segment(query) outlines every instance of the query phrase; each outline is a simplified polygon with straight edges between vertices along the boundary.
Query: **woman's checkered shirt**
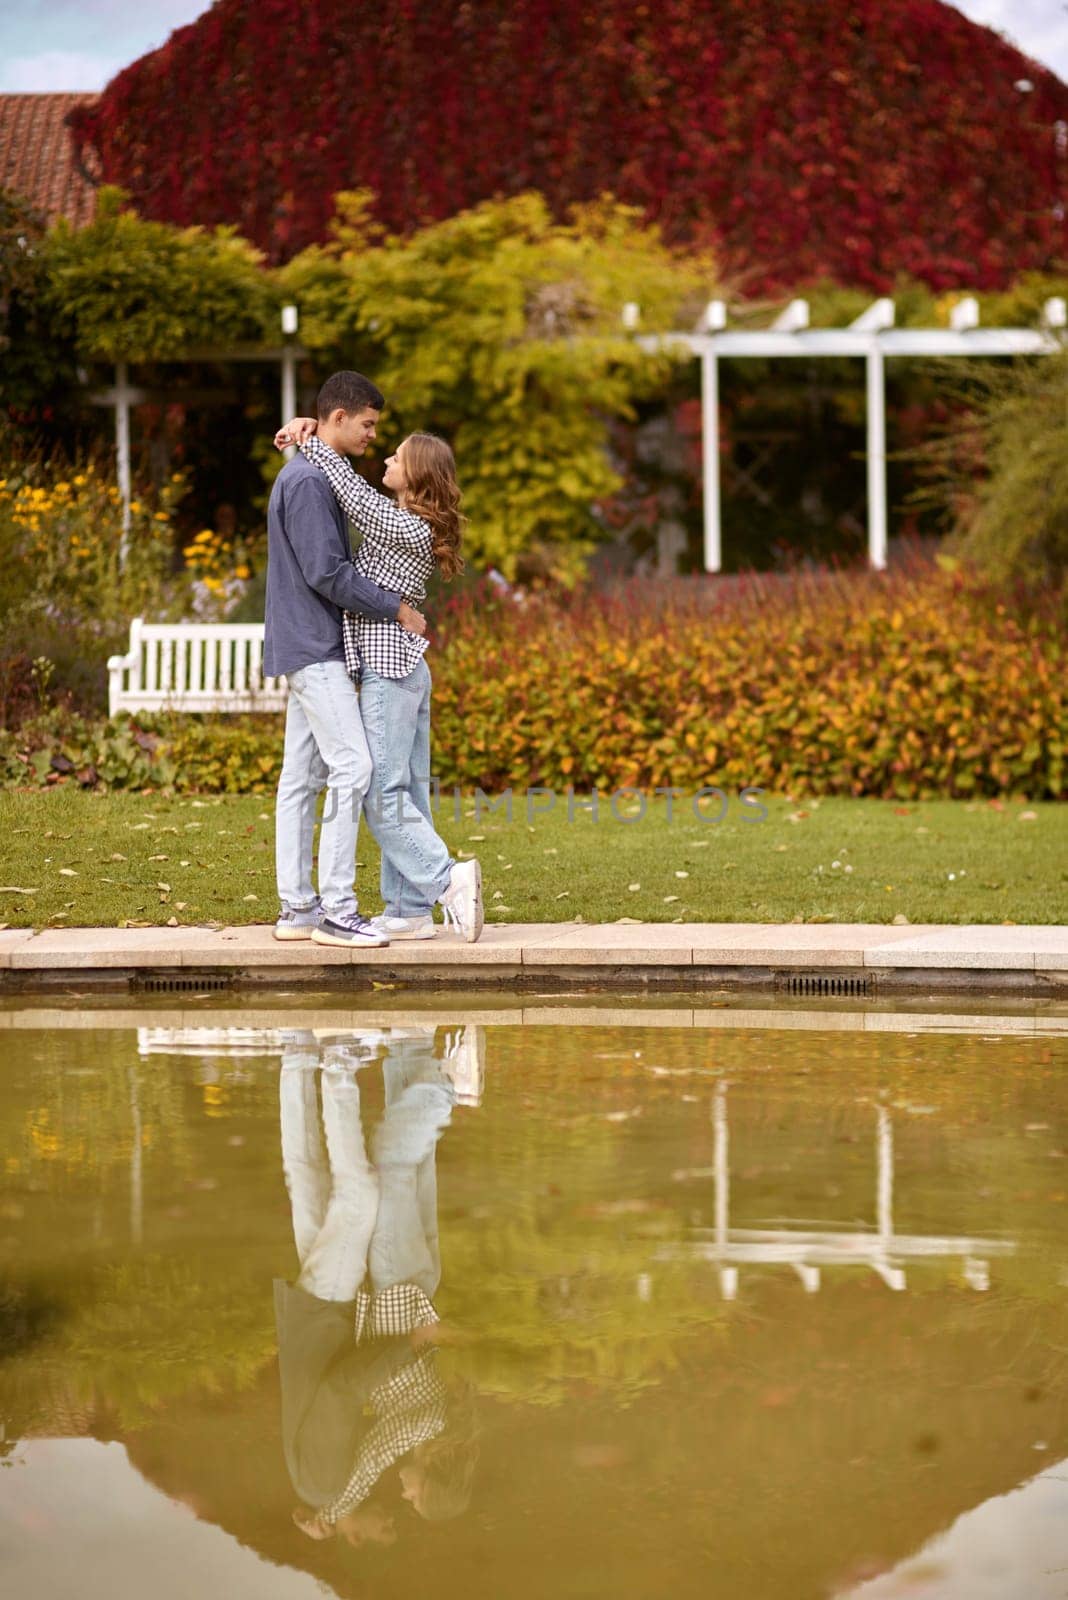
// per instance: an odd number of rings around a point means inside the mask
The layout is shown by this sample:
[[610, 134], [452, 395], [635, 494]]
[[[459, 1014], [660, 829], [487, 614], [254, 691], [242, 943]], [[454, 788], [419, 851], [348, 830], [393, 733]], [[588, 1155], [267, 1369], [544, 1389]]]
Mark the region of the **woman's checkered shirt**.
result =
[[[435, 566], [430, 526], [421, 518], [406, 511], [371, 486], [331, 447], [313, 436], [302, 445], [302, 453], [323, 473], [343, 511], [363, 537], [353, 560], [357, 572], [387, 590], [393, 590], [417, 607], [425, 600], [426, 583]], [[394, 621], [378, 622], [346, 611], [343, 617], [343, 639], [347, 671], [358, 681], [365, 666], [383, 678], [405, 678], [417, 665], [429, 641], [408, 631]]]
[[[334, 1524], [366, 1498], [378, 1479], [416, 1446], [440, 1435], [445, 1429], [446, 1389], [436, 1371], [432, 1348], [418, 1353], [372, 1392], [369, 1403], [376, 1419], [359, 1452], [351, 1474], [341, 1493], [318, 1511], [321, 1522]], [[412, 1333], [414, 1329], [441, 1320], [424, 1291], [412, 1282], [402, 1282], [372, 1294], [362, 1289], [357, 1295], [354, 1330], [356, 1343]]]

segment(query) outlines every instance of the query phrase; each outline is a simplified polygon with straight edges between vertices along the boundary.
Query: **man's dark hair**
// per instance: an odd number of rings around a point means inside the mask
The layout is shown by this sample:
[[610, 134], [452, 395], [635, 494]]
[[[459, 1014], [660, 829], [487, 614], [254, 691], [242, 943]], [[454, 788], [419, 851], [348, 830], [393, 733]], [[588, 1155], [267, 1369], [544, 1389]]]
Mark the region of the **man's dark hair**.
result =
[[385, 404], [383, 395], [371, 381], [359, 373], [351, 371], [340, 371], [328, 378], [321, 388], [317, 398], [317, 416], [320, 421], [324, 421], [336, 410], [340, 408], [350, 415], [369, 408], [380, 412]]

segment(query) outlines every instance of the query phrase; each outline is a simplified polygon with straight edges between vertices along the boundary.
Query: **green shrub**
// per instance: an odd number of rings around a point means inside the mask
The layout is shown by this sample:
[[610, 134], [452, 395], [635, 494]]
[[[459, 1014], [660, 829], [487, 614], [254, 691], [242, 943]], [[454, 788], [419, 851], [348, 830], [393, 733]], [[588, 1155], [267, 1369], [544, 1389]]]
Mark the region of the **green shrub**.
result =
[[474, 562], [513, 574], [517, 557], [532, 547], [547, 548], [557, 574], [574, 581], [604, 529], [596, 508], [621, 482], [608, 457], [608, 419], [633, 417], [636, 400], [660, 391], [672, 368], [671, 358], [647, 352], [621, 329], [620, 310], [627, 300], [640, 303], [643, 332], [665, 331], [694, 318], [717, 281], [710, 260], [673, 253], [635, 211], [608, 201], [578, 209], [567, 224], [555, 223], [542, 197], [530, 194], [481, 205], [402, 239], [385, 239], [369, 224], [365, 195], [342, 196], [334, 247], [309, 249], [281, 271], [282, 283], [301, 307], [301, 337], [325, 358], [371, 372], [387, 397], [389, 437], [428, 427], [447, 434], [456, 449], [470, 522], [467, 545]]
[[961, 423], [965, 457], [969, 441], [985, 467], [969, 494], [966, 484], [959, 492], [955, 548], [998, 583], [1020, 580], [1038, 591], [1063, 588], [1068, 582], [1068, 350], [1055, 355], [988, 372], [972, 412]]

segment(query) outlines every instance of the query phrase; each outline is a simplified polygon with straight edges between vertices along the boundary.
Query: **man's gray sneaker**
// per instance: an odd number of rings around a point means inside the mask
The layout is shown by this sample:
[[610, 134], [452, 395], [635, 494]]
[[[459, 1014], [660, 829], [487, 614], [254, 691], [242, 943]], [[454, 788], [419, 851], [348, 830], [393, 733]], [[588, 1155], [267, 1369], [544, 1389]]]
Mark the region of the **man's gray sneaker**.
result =
[[385, 935], [391, 942], [407, 940], [427, 940], [435, 937], [436, 928], [431, 915], [404, 917], [379, 914], [371, 919], [371, 926], [377, 931]]
[[311, 933], [312, 941], [324, 945], [372, 948], [386, 946], [390, 943], [388, 937], [372, 928], [370, 920], [356, 912], [338, 917], [324, 916]]
[[439, 899], [444, 909], [446, 924], [454, 928], [466, 942], [476, 943], [483, 929], [482, 881], [479, 862], [473, 859], [454, 864], [451, 870], [449, 886]]
[[321, 907], [318, 902], [310, 908], [296, 909], [283, 905], [274, 929], [274, 938], [281, 941], [297, 941], [310, 939], [315, 928], [321, 923], [323, 915]]

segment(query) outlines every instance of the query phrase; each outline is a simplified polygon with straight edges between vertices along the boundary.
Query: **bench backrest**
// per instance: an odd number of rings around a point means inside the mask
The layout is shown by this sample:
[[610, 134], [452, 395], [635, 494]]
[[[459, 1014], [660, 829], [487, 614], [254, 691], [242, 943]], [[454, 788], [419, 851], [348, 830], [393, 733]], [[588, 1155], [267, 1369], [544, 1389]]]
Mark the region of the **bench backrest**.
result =
[[129, 654], [109, 660], [111, 678], [109, 699], [111, 715], [122, 709], [164, 709], [192, 711], [276, 710], [285, 704], [285, 680], [262, 677], [264, 627], [262, 623], [238, 624], [146, 623], [137, 618], [131, 625]]

